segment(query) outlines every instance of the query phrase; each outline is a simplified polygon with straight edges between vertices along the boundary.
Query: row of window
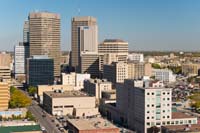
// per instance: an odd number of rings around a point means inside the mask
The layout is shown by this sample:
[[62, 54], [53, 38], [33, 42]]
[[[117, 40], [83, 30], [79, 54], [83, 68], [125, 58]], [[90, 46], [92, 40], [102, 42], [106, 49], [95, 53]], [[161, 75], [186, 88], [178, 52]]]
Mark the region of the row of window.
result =
[[[163, 120], [162, 125], [177, 125], [190, 124], [195, 124], [198, 122], [195, 120], [183, 120], [185, 121], [181, 120], [179, 121], [164, 121]], [[146, 125], [149, 126], [161, 125], [161, 122], [155, 122], [157, 123], [153, 122], [147, 122]]]
[[[163, 104], [162, 106], [170, 106], [170, 104]], [[153, 104], [152, 103], [151, 107], [155, 107], [155, 105]], [[150, 107], [149, 103], [148, 105], [147, 103], [147, 107]], [[160, 107], [161, 106], [156, 106], [156, 107]]]

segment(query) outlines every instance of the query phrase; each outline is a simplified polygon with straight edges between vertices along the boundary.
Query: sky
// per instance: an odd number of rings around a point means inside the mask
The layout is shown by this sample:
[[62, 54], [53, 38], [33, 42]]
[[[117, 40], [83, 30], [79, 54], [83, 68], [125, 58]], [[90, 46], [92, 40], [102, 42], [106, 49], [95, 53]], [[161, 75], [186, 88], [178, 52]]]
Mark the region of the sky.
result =
[[99, 39], [98, 38], [99, 43], [106, 39], [116, 39], [114, 38], [122, 39], [129, 42], [129, 50], [154, 50], [159, 51], [170, 50], [196, 51], [200, 50], [200, 0], [0, 0], [0, 51], [6, 50], [10, 51], [14, 49], [14, 45], [18, 45], [19, 42], [23, 40], [23, 24], [25, 20], [27, 20], [29, 13], [35, 11], [47, 11], [57, 13], [61, 15], [61, 50], [71, 50], [71, 18], [75, 16], [92, 16], [97, 18]]

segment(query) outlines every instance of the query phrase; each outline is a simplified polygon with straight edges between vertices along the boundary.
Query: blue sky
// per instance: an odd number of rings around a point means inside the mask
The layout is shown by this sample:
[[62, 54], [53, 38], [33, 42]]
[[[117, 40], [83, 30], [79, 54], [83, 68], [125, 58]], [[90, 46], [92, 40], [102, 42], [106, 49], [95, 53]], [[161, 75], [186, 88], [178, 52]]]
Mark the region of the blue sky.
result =
[[200, 50], [200, 0], [0, 0], [0, 50], [13, 50], [14, 45], [17, 45], [19, 41], [22, 41], [22, 36], [23, 22], [27, 19], [29, 12], [37, 10], [40, 11], [48, 11], [58, 13], [61, 15], [61, 48], [64, 50], [70, 50], [71, 44], [71, 18], [74, 16], [78, 16], [78, 10], [80, 7], [80, 16], [92, 16], [97, 17], [99, 29], [99, 42], [102, 42], [106, 38], [119, 38], [129, 42], [129, 48], [132, 50]]

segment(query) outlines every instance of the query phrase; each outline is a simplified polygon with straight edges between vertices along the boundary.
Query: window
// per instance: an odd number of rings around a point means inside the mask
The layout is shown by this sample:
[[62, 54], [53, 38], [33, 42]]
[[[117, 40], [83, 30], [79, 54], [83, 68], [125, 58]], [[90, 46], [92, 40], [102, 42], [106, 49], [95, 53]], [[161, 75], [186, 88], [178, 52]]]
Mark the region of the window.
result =
[[150, 95], [150, 93], [147, 93], [147, 95]]
[[154, 104], [152, 104], [152, 107], [154, 107]]
[[170, 116], [167, 116], [167, 118], [170, 118]]
[[165, 95], [165, 92], [163, 92], [163, 95]]
[[149, 117], [146, 118], [149, 119]]
[[149, 107], [149, 104], [146, 106]]
[[149, 113], [149, 111], [146, 112]]
[[153, 95], [154, 95], [153, 91], [152, 94]]
[[165, 116], [162, 117], [165, 119]]
[[165, 110], [163, 110], [163, 113], [165, 113]]
[[150, 122], [147, 122], [147, 126], [150, 126]]

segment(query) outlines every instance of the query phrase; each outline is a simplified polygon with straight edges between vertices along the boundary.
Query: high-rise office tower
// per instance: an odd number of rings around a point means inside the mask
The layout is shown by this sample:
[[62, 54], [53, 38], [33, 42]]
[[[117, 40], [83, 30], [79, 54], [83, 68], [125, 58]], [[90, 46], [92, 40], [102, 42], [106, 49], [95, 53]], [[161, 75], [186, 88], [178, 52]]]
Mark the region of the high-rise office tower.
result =
[[24, 43], [20, 42], [22, 43], [18, 43], [20, 44], [14, 47], [14, 63], [15, 61], [14, 68], [15, 78], [18, 79], [16, 78], [21, 78], [25, 79], [26, 67], [26, 59], [29, 58], [29, 47], [28, 42]]
[[30, 44], [30, 56], [37, 55], [49, 55], [47, 56], [54, 59], [54, 76], [56, 77], [60, 76], [60, 16], [57, 14], [45, 12], [33, 12], [29, 14], [29, 26], [30, 34], [29, 32]]
[[102, 75], [103, 71], [103, 65], [107, 64], [111, 64], [112, 62], [116, 62], [120, 61], [125, 62], [127, 61], [128, 51], [128, 42], [118, 39], [105, 39], [103, 42], [98, 45], [98, 51], [100, 59], [100, 75]]
[[77, 71], [81, 69], [76, 69], [78, 68], [80, 64], [79, 65], [80, 60], [81, 52], [85, 51], [96, 52], [97, 46], [97, 22], [95, 18], [90, 16], [85, 16], [87, 17], [76, 17], [72, 18], [72, 31], [71, 35], [72, 40], [71, 45], [72, 50], [71, 59], [71, 66], [75, 67], [75, 68]]
[[23, 32], [23, 41], [24, 43], [28, 43], [29, 41], [29, 21], [25, 21], [24, 23]]

